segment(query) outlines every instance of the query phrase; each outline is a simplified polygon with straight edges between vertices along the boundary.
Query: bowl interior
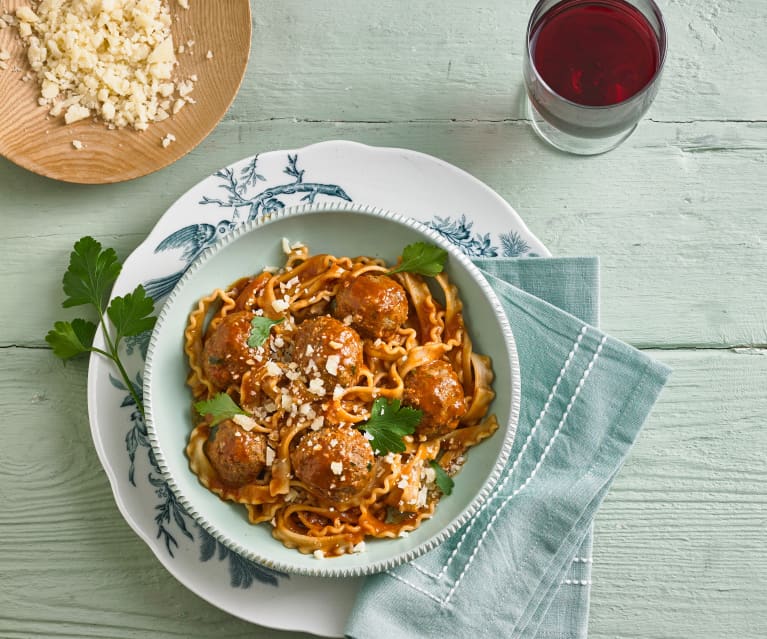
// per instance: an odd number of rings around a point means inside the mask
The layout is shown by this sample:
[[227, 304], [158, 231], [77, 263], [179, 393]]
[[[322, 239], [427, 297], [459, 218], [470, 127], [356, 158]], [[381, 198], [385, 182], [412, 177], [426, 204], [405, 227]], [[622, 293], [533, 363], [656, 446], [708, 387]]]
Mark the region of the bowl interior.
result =
[[[298, 210], [287, 210], [255, 225], [242, 227], [202, 256], [179, 282], [162, 310], [150, 344], [145, 373], [144, 391], [149, 436], [158, 461], [177, 497], [193, 517], [224, 544], [250, 559], [289, 572], [330, 576], [357, 575], [381, 570], [412, 558], [437, 544], [479, 505], [477, 500], [489, 491], [507, 458], [516, 422], [519, 383], [513, 338], [492, 291], [469, 261], [434, 232], [415, 222], [395, 215], [363, 209], [346, 210], [303, 207]], [[470, 450], [451, 495], [442, 497], [434, 516], [405, 538], [368, 541], [366, 552], [321, 560], [286, 548], [272, 537], [269, 525], [249, 525], [244, 507], [222, 500], [202, 486], [190, 470], [184, 450], [191, 427], [191, 395], [184, 383], [188, 369], [183, 349], [183, 336], [188, 314], [199, 298], [242, 277], [259, 272], [266, 266], [281, 266], [284, 262], [282, 239], [306, 244], [312, 254], [324, 252], [340, 255], [380, 257], [392, 264], [406, 245], [420, 240], [436, 243], [451, 251], [446, 270], [458, 288], [464, 304], [465, 320], [476, 350], [493, 358], [496, 398], [490, 410], [498, 416], [500, 430], [489, 439]]]

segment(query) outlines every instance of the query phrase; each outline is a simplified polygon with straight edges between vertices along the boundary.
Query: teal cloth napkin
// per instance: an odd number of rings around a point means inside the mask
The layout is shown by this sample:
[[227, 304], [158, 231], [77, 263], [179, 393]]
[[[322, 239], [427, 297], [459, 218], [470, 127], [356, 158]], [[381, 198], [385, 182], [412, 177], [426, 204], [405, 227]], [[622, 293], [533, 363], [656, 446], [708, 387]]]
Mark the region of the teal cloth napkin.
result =
[[345, 629], [350, 639], [499, 637], [534, 639], [579, 639], [587, 636], [592, 521], [670, 373], [669, 368], [595, 328], [599, 320], [599, 279], [597, 258], [542, 258], [534, 259], [475, 259], [503, 304], [516, 338], [522, 383], [522, 405], [515, 443], [504, 473], [481, 511], [447, 542], [414, 562], [366, 579]]

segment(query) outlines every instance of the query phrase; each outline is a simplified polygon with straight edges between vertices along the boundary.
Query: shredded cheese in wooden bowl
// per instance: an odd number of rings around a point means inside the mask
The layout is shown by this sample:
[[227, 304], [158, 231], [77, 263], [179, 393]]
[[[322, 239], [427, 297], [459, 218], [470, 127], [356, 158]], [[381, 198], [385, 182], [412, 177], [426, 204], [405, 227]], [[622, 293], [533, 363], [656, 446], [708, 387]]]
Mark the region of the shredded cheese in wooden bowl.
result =
[[[28, 169], [56, 179], [82, 183], [114, 182], [135, 178], [166, 166], [196, 146], [221, 119], [239, 89], [250, 51], [251, 24], [249, 0], [228, 0], [224, 2], [191, 2], [187, 0], [0, 0], [0, 96], [0, 154]], [[71, 140], [79, 140], [83, 146], [73, 145]]]
[[21, 6], [15, 12], [18, 31], [26, 46], [28, 60], [39, 81], [41, 91], [38, 104], [50, 107], [50, 114], [56, 117], [63, 115], [66, 125], [95, 115], [113, 127], [130, 126], [138, 130], [146, 130], [150, 123], [165, 120], [173, 110], [178, 111], [177, 101], [187, 102], [194, 86], [192, 79], [178, 80], [174, 73], [177, 63], [168, 6], [161, 0], [43, 0], [33, 7]]

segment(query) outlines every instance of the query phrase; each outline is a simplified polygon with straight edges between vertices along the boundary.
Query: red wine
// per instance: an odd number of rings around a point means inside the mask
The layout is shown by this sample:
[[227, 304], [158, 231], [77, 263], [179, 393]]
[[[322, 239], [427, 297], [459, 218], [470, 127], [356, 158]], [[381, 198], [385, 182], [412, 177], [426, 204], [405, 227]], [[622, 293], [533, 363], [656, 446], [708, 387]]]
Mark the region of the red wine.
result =
[[622, 0], [563, 0], [543, 15], [533, 27], [530, 41], [533, 63], [542, 80], [556, 93], [574, 103], [587, 106], [609, 106], [625, 101], [643, 89], [655, 76], [661, 62], [660, 48], [657, 34], [640, 10]]

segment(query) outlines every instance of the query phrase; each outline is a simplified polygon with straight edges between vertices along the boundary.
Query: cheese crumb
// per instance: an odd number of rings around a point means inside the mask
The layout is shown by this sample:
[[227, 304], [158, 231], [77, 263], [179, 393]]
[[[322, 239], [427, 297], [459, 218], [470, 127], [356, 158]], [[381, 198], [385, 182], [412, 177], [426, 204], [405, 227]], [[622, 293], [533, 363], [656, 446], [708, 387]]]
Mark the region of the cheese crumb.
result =
[[233, 422], [247, 431], [251, 431], [258, 423], [252, 418], [246, 415], [241, 414], [237, 414], [232, 417]]
[[176, 137], [173, 133], [169, 133], [162, 139], [161, 143], [163, 148], [167, 148], [172, 142], [176, 141]]
[[209, 50], [208, 50], [205, 57], [207, 58], [205, 59], [212, 59], [213, 57], [213, 52]]
[[310, 392], [316, 395], [321, 396], [325, 394], [325, 390], [323, 381], [319, 378], [315, 378], [310, 381], [308, 388], [309, 392]]
[[362, 541], [358, 543], [352, 548], [352, 553], [361, 553], [366, 552], [366, 541]]
[[280, 377], [282, 374], [282, 370], [280, 366], [276, 362], [269, 360], [266, 365], [267, 374], [273, 377]]
[[324, 559], [325, 555], [323, 551], [319, 549], [313, 552], [313, 556], [317, 559]]
[[30, 7], [26, 6], [20, 6], [16, 11], [16, 15], [17, 19], [25, 22], [34, 23], [39, 22], [40, 18], [34, 13]]
[[336, 475], [341, 475], [343, 471], [343, 464], [342, 462], [334, 461], [335, 462], [331, 462], [330, 467], [332, 473]]
[[84, 147], [83, 143], [79, 140], [75, 139], [74, 141], [73, 139], [71, 143], [74, 149], [80, 150]]
[[84, 119], [92, 115], [89, 109], [78, 104], [72, 104], [67, 110], [64, 117], [66, 124], [70, 124]]
[[189, 0], [177, 0], [179, 6], [185, 10], [189, 10]]
[[331, 355], [327, 357], [325, 368], [327, 372], [334, 376], [336, 376], [338, 372], [338, 368], [340, 363], [340, 355]]
[[[49, 107], [50, 116], [57, 117], [63, 114], [67, 125], [92, 116], [100, 117], [110, 129], [132, 127], [137, 130], [146, 130], [150, 124], [167, 118], [169, 109], [160, 107], [162, 101], [181, 89], [171, 79], [177, 64], [171, 26], [172, 20], [166, 0], [44, 0], [35, 4], [36, 11], [25, 5], [17, 8], [15, 21], [11, 23], [7, 14], [1, 16], [5, 24], [15, 24], [26, 47], [28, 61], [40, 84], [41, 94], [40, 105]], [[187, 98], [192, 86], [189, 82], [183, 86]], [[180, 108], [187, 102], [179, 92]]]
[[288, 309], [290, 305], [289, 301], [277, 299], [272, 302], [272, 307], [277, 313], [282, 312]]

